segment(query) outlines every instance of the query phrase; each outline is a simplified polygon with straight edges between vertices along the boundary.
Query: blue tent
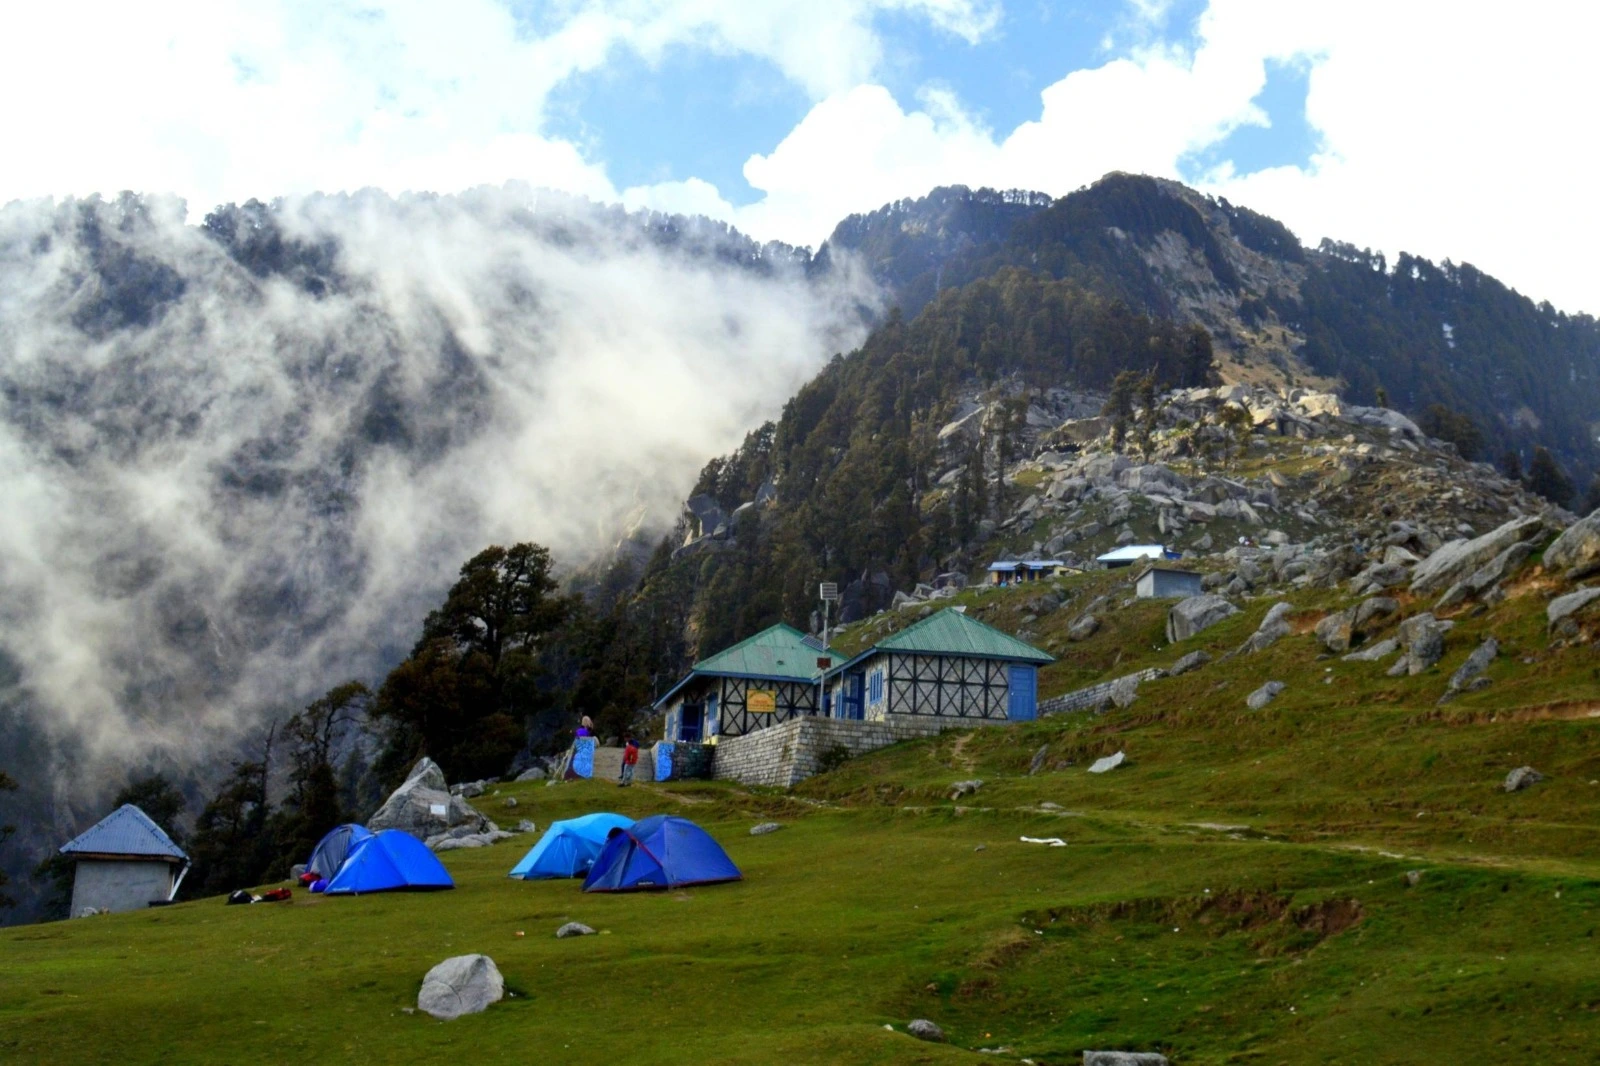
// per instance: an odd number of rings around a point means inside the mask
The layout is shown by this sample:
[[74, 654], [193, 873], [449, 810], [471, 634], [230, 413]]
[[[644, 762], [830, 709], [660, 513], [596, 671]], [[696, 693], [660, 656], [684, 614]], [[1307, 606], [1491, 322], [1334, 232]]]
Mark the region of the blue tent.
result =
[[319, 874], [323, 879], [332, 880], [337, 874], [347, 858], [364, 841], [374, 836], [369, 830], [358, 824], [344, 824], [336, 827], [328, 832], [315, 847], [306, 864], [307, 871]]
[[448, 873], [431, 851], [413, 836], [400, 830], [386, 829], [360, 843], [325, 889], [326, 895], [354, 894], [407, 889], [414, 890], [454, 888], [454, 884]]
[[605, 845], [610, 829], [626, 829], [634, 824], [632, 819], [612, 813], [596, 813], [577, 818], [553, 822], [539, 840], [511, 870], [509, 876], [522, 879], [565, 878], [583, 875], [589, 870]]
[[742, 875], [721, 847], [700, 827], [682, 818], [659, 814], [637, 822], [630, 828], [614, 830], [583, 885], [584, 892], [613, 892], [674, 888], [742, 879]]

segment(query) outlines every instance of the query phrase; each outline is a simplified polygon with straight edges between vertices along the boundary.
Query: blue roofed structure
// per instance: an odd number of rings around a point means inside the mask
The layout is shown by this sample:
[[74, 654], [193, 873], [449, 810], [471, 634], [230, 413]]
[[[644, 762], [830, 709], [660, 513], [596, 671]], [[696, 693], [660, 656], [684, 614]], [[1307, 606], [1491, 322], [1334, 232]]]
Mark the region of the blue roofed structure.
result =
[[779, 623], [696, 663], [688, 674], [655, 702], [656, 709], [664, 712], [664, 740], [670, 743], [715, 743], [718, 737], [740, 735], [799, 716], [819, 714], [823, 701], [820, 683], [823, 670], [842, 659], [842, 655], [789, 625]]
[[60, 853], [75, 860], [74, 880], [70, 916], [77, 917], [142, 909], [153, 903], [166, 903], [174, 897], [188, 867], [188, 857], [166, 833], [138, 807], [127, 803], [58, 849]]
[[125, 804], [59, 849], [61, 853], [76, 856], [103, 856], [160, 858], [176, 862], [186, 862], [188, 857], [153, 820], [135, 805]]

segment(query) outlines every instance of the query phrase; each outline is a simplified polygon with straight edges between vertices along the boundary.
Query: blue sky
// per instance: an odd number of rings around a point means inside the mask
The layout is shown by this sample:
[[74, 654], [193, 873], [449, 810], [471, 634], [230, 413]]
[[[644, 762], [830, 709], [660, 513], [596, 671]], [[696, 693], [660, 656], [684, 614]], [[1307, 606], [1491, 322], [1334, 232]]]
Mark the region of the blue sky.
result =
[[[813, 101], [769, 60], [747, 55], [720, 55], [681, 45], [654, 62], [628, 53], [566, 82], [552, 97], [550, 129], [605, 158], [612, 180], [625, 187], [698, 177], [711, 183], [736, 207], [756, 203], [763, 195], [744, 178], [743, 167], [750, 155], [769, 150], [807, 114]], [[1170, 3], [1152, 18], [1136, 18], [1125, 0], [1061, 3], [1028, 0], [1005, 6], [994, 32], [974, 44], [906, 11], [883, 12], [873, 20], [885, 50], [880, 81], [897, 99], [913, 102], [926, 87], [945, 87], [961, 100], [972, 116], [993, 130], [1008, 131], [1040, 115], [1040, 93], [1071, 71], [1091, 69], [1154, 40], [1193, 48], [1196, 22], [1206, 5], [1200, 0]], [[1259, 103], [1272, 125], [1243, 128], [1187, 165], [1190, 178], [1228, 159], [1243, 174], [1271, 165], [1309, 164], [1316, 137], [1304, 118], [1308, 67], [1274, 62]]]
[[713, 214], [757, 237], [815, 246], [842, 216], [953, 183], [1030, 188], [1059, 196], [1118, 169], [1171, 177], [1279, 218], [1310, 245], [1327, 235], [1379, 250], [1470, 262], [1564, 308], [1600, 308], [1600, 215], [1589, 203], [1600, 147], [1582, 135], [1600, 84], [1588, 43], [1600, 36], [1600, 6], [1534, 0], [1489, 18], [1477, 6], [1434, 0], [775, 0], [153, 0], [140, 6], [105, 4], [87, 22], [69, 5], [25, 5], [7, 14], [10, 37], [39, 43], [0, 65], [0, 95], [25, 104], [0, 113], [9, 166], [0, 170], [0, 200], [137, 190], [178, 193], [196, 213], [223, 201], [364, 188], [442, 192], [518, 181], [641, 208]]

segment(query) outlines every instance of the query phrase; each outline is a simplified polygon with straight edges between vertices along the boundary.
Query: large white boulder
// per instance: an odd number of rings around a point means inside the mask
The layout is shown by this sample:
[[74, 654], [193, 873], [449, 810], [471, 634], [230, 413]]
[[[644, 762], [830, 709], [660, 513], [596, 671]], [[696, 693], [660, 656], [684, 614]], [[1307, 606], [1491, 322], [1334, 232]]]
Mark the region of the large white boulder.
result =
[[1223, 597], [1213, 594], [1205, 594], [1180, 601], [1169, 610], [1167, 622], [1167, 639], [1171, 643], [1182, 641], [1237, 613], [1239, 609]]
[[481, 1012], [504, 996], [504, 981], [493, 960], [481, 954], [470, 954], [447, 959], [432, 968], [425, 977], [418, 998], [418, 1008], [439, 1020], [452, 1020], [466, 1014]]
[[478, 831], [489, 828], [487, 820], [460, 796], [451, 794], [448, 790], [443, 772], [431, 759], [424, 757], [415, 765], [405, 781], [366, 822], [367, 826], [375, 832], [384, 829], [397, 829], [410, 833], [423, 841], [458, 826], [471, 826]]
[[1539, 516], [1528, 516], [1510, 521], [1490, 532], [1470, 540], [1453, 540], [1443, 544], [1412, 571], [1411, 592], [1421, 594], [1442, 591], [1473, 572], [1516, 543], [1529, 537], [1543, 523]]
[[1545, 551], [1543, 561], [1545, 569], [1551, 571], [1575, 570], [1583, 573], [1600, 567], [1600, 508], [1566, 529]]

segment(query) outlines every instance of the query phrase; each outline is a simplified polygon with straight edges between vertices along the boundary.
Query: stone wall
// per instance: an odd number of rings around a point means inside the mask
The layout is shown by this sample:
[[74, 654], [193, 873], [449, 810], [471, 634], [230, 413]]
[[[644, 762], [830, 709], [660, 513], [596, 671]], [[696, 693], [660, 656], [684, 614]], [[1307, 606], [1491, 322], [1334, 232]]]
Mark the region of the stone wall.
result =
[[1163, 676], [1165, 672], [1159, 668], [1150, 668], [1139, 672], [1045, 700], [1038, 704], [1037, 712], [1040, 716], [1074, 711], [1091, 710], [1110, 700], [1113, 688], [1130, 677], [1140, 683]]
[[824, 755], [840, 747], [852, 757], [905, 740], [936, 735], [948, 728], [966, 728], [981, 724], [1006, 724], [1002, 722], [925, 716], [891, 715], [880, 721], [862, 721], [812, 717], [797, 718], [744, 736], [720, 739], [715, 749], [711, 775], [716, 779], [787, 788], [818, 772]]

